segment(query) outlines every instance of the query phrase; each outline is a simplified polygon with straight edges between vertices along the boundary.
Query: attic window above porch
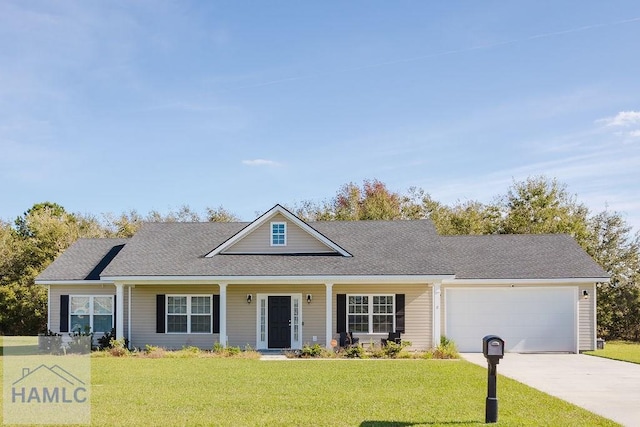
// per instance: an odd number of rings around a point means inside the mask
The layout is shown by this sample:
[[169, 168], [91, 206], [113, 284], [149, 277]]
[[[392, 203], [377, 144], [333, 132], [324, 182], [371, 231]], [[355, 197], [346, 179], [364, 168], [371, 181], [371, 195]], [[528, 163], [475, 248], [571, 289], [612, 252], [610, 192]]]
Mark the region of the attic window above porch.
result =
[[271, 246], [286, 246], [286, 222], [271, 222]]

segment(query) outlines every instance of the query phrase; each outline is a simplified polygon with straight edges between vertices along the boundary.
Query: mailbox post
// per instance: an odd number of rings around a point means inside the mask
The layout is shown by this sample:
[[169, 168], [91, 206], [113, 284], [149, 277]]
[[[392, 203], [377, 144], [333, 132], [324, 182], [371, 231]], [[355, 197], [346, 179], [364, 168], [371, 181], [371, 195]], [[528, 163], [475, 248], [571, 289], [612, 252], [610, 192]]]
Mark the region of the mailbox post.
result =
[[495, 335], [488, 335], [483, 338], [483, 353], [488, 362], [488, 389], [486, 401], [485, 423], [496, 423], [498, 416], [497, 383], [497, 370], [496, 366], [503, 357], [504, 355], [504, 340]]

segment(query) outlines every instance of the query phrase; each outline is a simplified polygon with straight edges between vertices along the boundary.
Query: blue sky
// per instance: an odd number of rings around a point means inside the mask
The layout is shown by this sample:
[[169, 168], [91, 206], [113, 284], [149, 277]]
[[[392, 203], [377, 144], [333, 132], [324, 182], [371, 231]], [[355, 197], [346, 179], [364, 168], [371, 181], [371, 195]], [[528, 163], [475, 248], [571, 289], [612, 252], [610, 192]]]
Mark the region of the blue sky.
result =
[[304, 200], [320, 201], [332, 197], [342, 184], [375, 177], [399, 193], [417, 185], [443, 203], [470, 200], [491, 201], [494, 196], [504, 194], [511, 182], [542, 174], [558, 179], [595, 213], [607, 208], [624, 213], [627, 221], [640, 231], [640, 53], [640, 1], [485, 1], [435, 2], [401, 1], [304, 2], [284, 1], [253, 2], [185, 1], [36, 2], [0, 0], [0, 218], [11, 220], [37, 202], [51, 200], [73, 212], [94, 213], [175, 209], [186, 203], [198, 211], [221, 205], [248, 221], [277, 203], [290, 204]]

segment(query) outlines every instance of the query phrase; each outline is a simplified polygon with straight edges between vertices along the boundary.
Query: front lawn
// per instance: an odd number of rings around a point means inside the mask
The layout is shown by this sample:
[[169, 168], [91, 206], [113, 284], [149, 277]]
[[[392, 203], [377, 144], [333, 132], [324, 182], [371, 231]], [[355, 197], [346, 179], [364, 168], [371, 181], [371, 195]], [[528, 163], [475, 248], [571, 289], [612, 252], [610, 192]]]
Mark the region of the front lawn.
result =
[[584, 354], [607, 358], [629, 362], [640, 364], [640, 343], [635, 342], [615, 341], [607, 342], [606, 341], [604, 349], [586, 352]]
[[[92, 358], [92, 425], [310, 425], [343, 426], [484, 425], [487, 370], [464, 361], [412, 360], [301, 360], [269, 361], [223, 358], [166, 358], [158, 359], [122, 357]], [[499, 415], [500, 425], [617, 425], [610, 421], [504, 377], [498, 379]]]

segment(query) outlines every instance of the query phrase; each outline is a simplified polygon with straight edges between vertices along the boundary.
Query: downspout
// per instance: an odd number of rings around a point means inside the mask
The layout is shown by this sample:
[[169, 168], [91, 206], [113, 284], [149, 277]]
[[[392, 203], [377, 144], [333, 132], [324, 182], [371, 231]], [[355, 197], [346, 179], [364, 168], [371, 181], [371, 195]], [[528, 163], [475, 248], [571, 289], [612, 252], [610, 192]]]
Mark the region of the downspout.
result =
[[595, 350], [597, 349], [597, 340], [598, 336], [597, 323], [597, 301], [598, 287], [598, 283], [594, 283], [593, 288], [592, 308], [593, 312], [593, 336], [592, 349]]
[[47, 334], [50, 329], [51, 331], [51, 285], [47, 285], [47, 332], [46, 330]]
[[128, 304], [127, 312], [128, 310], [127, 317], [127, 338], [130, 348], [132, 343], [131, 338], [131, 331], [132, 327], [131, 322], [131, 308], [132, 304], [131, 300], [132, 296], [132, 288], [136, 285], [129, 285], [128, 288]]

